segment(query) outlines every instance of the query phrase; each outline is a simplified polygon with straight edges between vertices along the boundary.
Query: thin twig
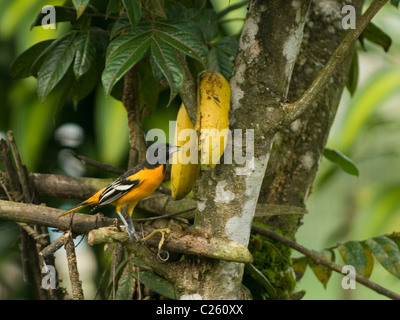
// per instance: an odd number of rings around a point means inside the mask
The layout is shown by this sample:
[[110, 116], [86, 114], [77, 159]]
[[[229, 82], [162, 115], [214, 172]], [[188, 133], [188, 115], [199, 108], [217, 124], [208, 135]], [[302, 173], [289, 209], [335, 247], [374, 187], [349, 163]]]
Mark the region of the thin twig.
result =
[[[256, 225], [252, 225], [252, 230], [260, 234], [268, 237], [278, 241], [295, 250], [311, 258], [315, 264], [318, 264], [326, 267], [338, 273], [342, 274], [342, 266], [339, 265], [331, 261], [325, 259], [320, 255], [291, 240], [271, 230]], [[395, 300], [400, 300], [400, 295], [385, 288], [361, 276], [356, 274], [355, 276], [355, 280], [378, 293]]]
[[107, 172], [113, 173], [119, 175], [123, 174], [125, 171], [123, 170], [107, 164], [102, 163], [98, 161], [91, 159], [79, 154], [74, 153], [74, 155], [77, 159], [81, 160], [82, 163], [98, 168]]
[[84, 300], [84, 297], [82, 287], [82, 283], [79, 279], [79, 272], [78, 272], [76, 256], [75, 251], [75, 247], [71, 231], [67, 231], [67, 240], [65, 244], [65, 247], [67, 258], [69, 273], [71, 285], [73, 298], [75, 300]]
[[377, 13], [385, 4], [389, 0], [374, 0], [367, 10], [358, 21], [358, 24], [356, 28], [349, 31], [339, 46], [332, 55], [331, 57], [312, 84], [303, 94], [300, 99], [293, 103], [286, 103], [283, 108], [286, 113], [284, 121], [288, 124], [293, 122], [309, 109], [312, 104], [331, 78], [337, 71], [340, 64], [352, 51], [357, 40], [365, 28]]
[[53, 254], [59, 249], [66, 244], [66, 240], [67, 241], [69, 236], [68, 233], [64, 233], [64, 234], [54, 241], [49, 245], [42, 250], [39, 254], [44, 257], [45, 257], [49, 256]]

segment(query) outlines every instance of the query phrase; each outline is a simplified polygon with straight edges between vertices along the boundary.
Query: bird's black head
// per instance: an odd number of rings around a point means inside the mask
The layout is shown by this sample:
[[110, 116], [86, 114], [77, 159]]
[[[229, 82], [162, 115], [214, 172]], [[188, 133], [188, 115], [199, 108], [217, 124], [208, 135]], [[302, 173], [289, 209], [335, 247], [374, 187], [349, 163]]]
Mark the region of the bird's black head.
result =
[[152, 165], [166, 164], [168, 160], [169, 160], [173, 153], [181, 149], [182, 148], [168, 143], [155, 143], [149, 147], [146, 154], [146, 159], [149, 164]]

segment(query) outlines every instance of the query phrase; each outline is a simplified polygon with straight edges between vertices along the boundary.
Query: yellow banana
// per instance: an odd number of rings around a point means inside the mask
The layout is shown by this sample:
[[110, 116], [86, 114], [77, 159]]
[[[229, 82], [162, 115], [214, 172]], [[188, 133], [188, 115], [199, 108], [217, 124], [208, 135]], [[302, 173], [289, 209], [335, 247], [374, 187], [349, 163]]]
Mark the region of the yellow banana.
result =
[[179, 146], [184, 146], [184, 149], [174, 153], [171, 171], [171, 187], [173, 199], [178, 200], [183, 198], [190, 193], [199, 175], [200, 167], [198, 160], [198, 140], [196, 132], [192, 123], [188, 115], [183, 103], [178, 111], [174, 145]]
[[195, 128], [197, 132], [200, 132], [199, 147], [201, 154], [200, 158], [201, 168], [207, 170], [215, 168], [216, 164], [223, 154], [227, 143], [229, 127], [229, 116], [231, 92], [229, 83], [219, 72], [205, 72], [200, 75], [199, 80], [197, 97], [198, 101], [197, 120]]

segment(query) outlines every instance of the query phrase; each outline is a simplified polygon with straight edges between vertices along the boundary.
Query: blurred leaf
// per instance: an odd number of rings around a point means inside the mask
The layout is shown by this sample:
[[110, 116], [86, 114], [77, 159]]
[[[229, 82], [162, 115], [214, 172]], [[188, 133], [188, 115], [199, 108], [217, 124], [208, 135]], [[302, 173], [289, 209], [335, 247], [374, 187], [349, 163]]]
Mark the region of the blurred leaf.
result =
[[356, 50], [355, 50], [352, 61], [346, 86], [352, 96], [353, 96], [356, 90], [358, 82], [359, 72], [358, 54]]
[[99, 82], [99, 73], [96, 61], [94, 60], [91, 64], [90, 69], [85, 73], [77, 80], [73, 84], [71, 93], [74, 101], [76, 103], [84, 98], [90, 94], [95, 87]]
[[77, 16], [78, 20], [82, 14], [83, 14], [87, 7], [89, 3], [89, 0], [72, 0], [73, 3], [76, 10]]
[[52, 44], [54, 40], [47, 40], [38, 43], [32, 46], [20, 54], [12, 63], [10, 67], [10, 75], [15, 78], [19, 79], [24, 78], [31, 76], [36, 74], [32, 71], [32, 67], [41, 54]]
[[[373, 266], [373, 258], [372, 261], [372, 266], [371, 264], [371, 260], [369, 259], [371, 256], [367, 258], [368, 251], [365, 251], [361, 243], [357, 241], [350, 241], [345, 243], [338, 246], [338, 250], [346, 265], [350, 265], [354, 267], [356, 271], [356, 273], [364, 277], [368, 278], [371, 274]], [[371, 252], [368, 253], [371, 254]]]
[[122, 7], [122, 1], [120, 0], [110, 0], [108, 6], [107, 5], [106, 15], [106, 19], [112, 14], [120, 13], [119, 12]]
[[95, 124], [97, 140], [96, 143], [99, 153], [99, 161], [113, 165], [120, 168], [126, 160], [129, 148], [129, 133], [126, 118], [126, 111], [121, 102], [111, 97], [106, 97], [102, 89], [98, 88], [95, 100]]
[[358, 177], [359, 175], [359, 171], [355, 164], [347, 157], [336, 150], [328, 149], [330, 148], [325, 148], [323, 154], [325, 157], [334, 163], [338, 165], [346, 172], [350, 174]]
[[271, 300], [272, 299], [277, 296], [276, 295], [276, 291], [275, 289], [270, 282], [263, 273], [259, 270], [252, 264], [246, 264], [245, 267], [246, 269], [253, 278], [254, 279], [262, 286], [267, 290], [268, 296]]
[[130, 21], [132, 27], [136, 26], [140, 20], [141, 16], [141, 1], [139, 0], [122, 0], [123, 4], [125, 8]]
[[134, 291], [133, 280], [133, 273], [129, 272], [126, 272], [120, 279], [118, 283], [118, 285], [115, 299], [118, 300], [132, 300], [133, 295]]
[[43, 102], [51, 91], [63, 77], [74, 60], [75, 54], [75, 47], [74, 42], [75, 36], [75, 32], [70, 32], [54, 42], [53, 47], [45, 59], [38, 72], [37, 88], [39, 99]]
[[[319, 281], [323, 284], [324, 288], [326, 288], [328, 282], [331, 276], [332, 272], [332, 270], [323, 266], [319, 265], [316, 265], [312, 262], [311, 261], [310, 266], [313, 272]], [[329, 261], [335, 261], [335, 256], [333, 251], [331, 250], [323, 250], [319, 251], [314, 251], [323, 257], [325, 259]]]
[[373, 254], [385, 269], [400, 279], [400, 256], [399, 249], [394, 241], [385, 236], [378, 237], [372, 238], [366, 240], [365, 244], [369, 246]]
[[386, 53], [388, 51], [392, 43], [391, 39], [387, 34], [374, 24], [374, 23], [370, 22], [364, 30], [362, 34], [362, 39], [364, 38], [382, 47]]
[[400, 0], [391, 0], [391, 4], [398, 8], [399, 8]]
[[173, 287], [171, 283], [170, 283], [164, 278], [154, 273], [146, 271], [142, 271], [137, 274], [139, 275], [135, 274], [134, 275], [139, 281], [152, 290], [165, 297], [169, 299], [177, 300], [175, 299], [177, 299], [174, 288]]
[[293, 264], [293, 268], [295, 272], [297, 281], [301, 279], [303, 276], [305, 272], [308, 265], [309, 261], [308, 257], [302, 257], [300, 258], [296, 258], [292, 259]]
[[75, 41], [76, 54], [73, 69], [76, 79], [78, 79], [89, 70], [93, 59], [95, 58], [96, 50], [94, 45], [91, 39], [91, 35], [90, 31], [86, 31], [78, 34]]
[[[56, 21], [57, 23], [64, 22], [75, 22], [77, 13], [75, 9], [69, 7], [59, 6], [54, 6], [56, 13]], [[32, 24], [31, 29], [37, 26], [41, 26], [43, 18], [49, 14], [47, 13], [42, 13], [41, 10]]]

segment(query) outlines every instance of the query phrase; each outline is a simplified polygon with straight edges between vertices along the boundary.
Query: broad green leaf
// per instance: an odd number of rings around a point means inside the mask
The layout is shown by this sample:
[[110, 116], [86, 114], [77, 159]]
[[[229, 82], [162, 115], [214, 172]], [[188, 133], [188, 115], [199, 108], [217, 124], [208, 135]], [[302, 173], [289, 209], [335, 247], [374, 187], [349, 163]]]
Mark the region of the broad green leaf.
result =
[[82, 75], [79, 79], [74, 82], [71, 92], [75, 104], [84, 98], [89, 95], [98, 83], [99, 81], [99, 73], [96, 61], [94, 59], [88, 71]]
[[119, 17], [113, 25], [111, 31], [110, 38], [113, 39], [119, 34], [123, 32], [127, 32], [127, 31], [132, 29], [129, 19], [126, 14], [123, 14], [123, 15]]
[[120, 279], [118, 283], [118, 285], [115, 299], [118, 300], [132, 300], [133, 295], [134, 291], [133, 280], [133, 273], [129, 272], [126, 272]]
[[368, 245], [376, 259], [378, 260], [385, 269], [400, 279], [400, 256], [399, 249], [394, 241], [385, 236], [381, 236], [379, 237], [371, 238], [366, 240], [364, 243]]
[[347, 157], [341, 153], [336, 150], [325, 148], [323, 154], [325, 157], [334, 163], [338, 165], [346, 172], [350, 174], [355, 176], [359, 176], [359, 171], [355, 164]]
[[234, 60], [236, 56], [238, 47], [238, 40], [234, 37], [224, 37], [210, 50], [209, 59], [209, 66], [210, 70], [216, 71], [221, 73], [229, 80], [231, 76], [233, 70]]
[[163, 20], [155, 23], [155, 30], [157, 38], [164, 41], [179, 51], [201, 62], [205, 69], [207, 66], [208, 49], [201, 39], [202, 33], [196, 24], [189, 21], [177, 20]]
[[106, 94], [109, 95], [113, 87], [119, 79], [143, 57], [150, 45], [151, 35], [151, 30], [139, 28], [135, 28], [135, 30], [120, 37], [111, 42], [108, 49], [105, 68], [102, 77], [102, 81]]
[[63, 77], [74, 60], [75, 52], [75, 47], [74, 42], [75, 36], [75, 32], [70, 32], [53, 43], [54, 46], [45, 59], [38, 72], [37, 86], [39, 99], [43, 102], [51, 91]]
[[85, 32], [79, 33], [75, 39], [76, 54], [73, 69], [76, 79], [78, 79], [89, 70], [93, 59], [95, 58], [96, 50], [95, 46], [91, 39], [91, 34], [89, 30]]
[[353, 96], [356, 90], [358, 82], [359, 72], [358, 54], [356, 50], [355, 50], [352, 61], [346, 86], [352, 96]]
[[[371, 273], [369, 272], [372, 270], [371, 265], [367, 264], [372, 262], [367, 258], [365, 249], [360, 242], [356, 241], [350, 241], [345, 243], [338, 246], [338, 250], [340, 254], [346, 265], [350, 265], [354, 267], [356, 271], [356, 273], [364, 277], [369, 277]], [[373, 261], [372, 266], [373, 268]]]
[[360, 244], [362, 244], [367, 263], [366, 262], [365, 278], [369, 279], [372, 273], [374, 266], [374, 260], [372, 252], [370, 248], [363, 242]]
[[184, 71], [182, 66], [178, 58], [178, 53], [170, 46], [166, 43], [162, 41], [152, 41], [151, 46], [152, 58], [165, 77], [169, 84], [171, 92], [169, 101], [168, 106], [173, 99], [179, 92], [183, 84], [184, 78]]
[[173, 288], [172, 284], [167, 281], [166, 279], [154, 273], [146, 271], [142, 271], [137, 274], [133, 274], [138, 280], [139, 281], [152, 290], [165, 297], [169, 299], [173, 299], [173, 300], [177, 299], [174, 288]]
[[140, 20], [141, 16], [141, 1], [139, 0], [122, 0], [123, 4], [125, 8], [130, 21], [132, 27], [136, 26]]
[[20, 54], [12, 63], [10, 67], [10, 75], [15, 78], [19, 79], [21, 78], [25, 78], [30, 76], [35, 75], [32, 70], [32, 66], [33, 66], [35, 62], [48, 47], [52, 44], [54, 40], [48, 40], [37, 43]]
[[83, 14], [87, 7], [89, 3], [89, 0], [72, 0], [73, 3], [76, 10], [77, 16], [78, 20], [82, 14]]
[[[332, 270], [321, 265], [317, 265], [313, 263], [309, 264], [313, 272], [319, 281], [323, 284], [324, 288], [326, 288], [328, 282], [331, 276], [332, 272]], [[335, 261], [335, 256], [332, 250], [322, 250], [320, 251], [314, 251], [317, 253], [322, 256], [325, 260], [331, 261]]]
[[[57, 23], [64, 22], [74, 22], [76, 19], [76, 12], [73, 8], [61, 6], [54, 6], [56, 13], [56, 21]], [[40, 12], [35, 19], [31, 26], [31, 30], [32, 29], [37, 26], [41, 26], [43, 18], [48, 14]]]
[[383, 31], [373, 23], [371, 21], [364, 30], [362, 34], [362, 38], [364, 38], [382, 47], [386, 53], [390, 48], [392, 42], [391, 38]]

